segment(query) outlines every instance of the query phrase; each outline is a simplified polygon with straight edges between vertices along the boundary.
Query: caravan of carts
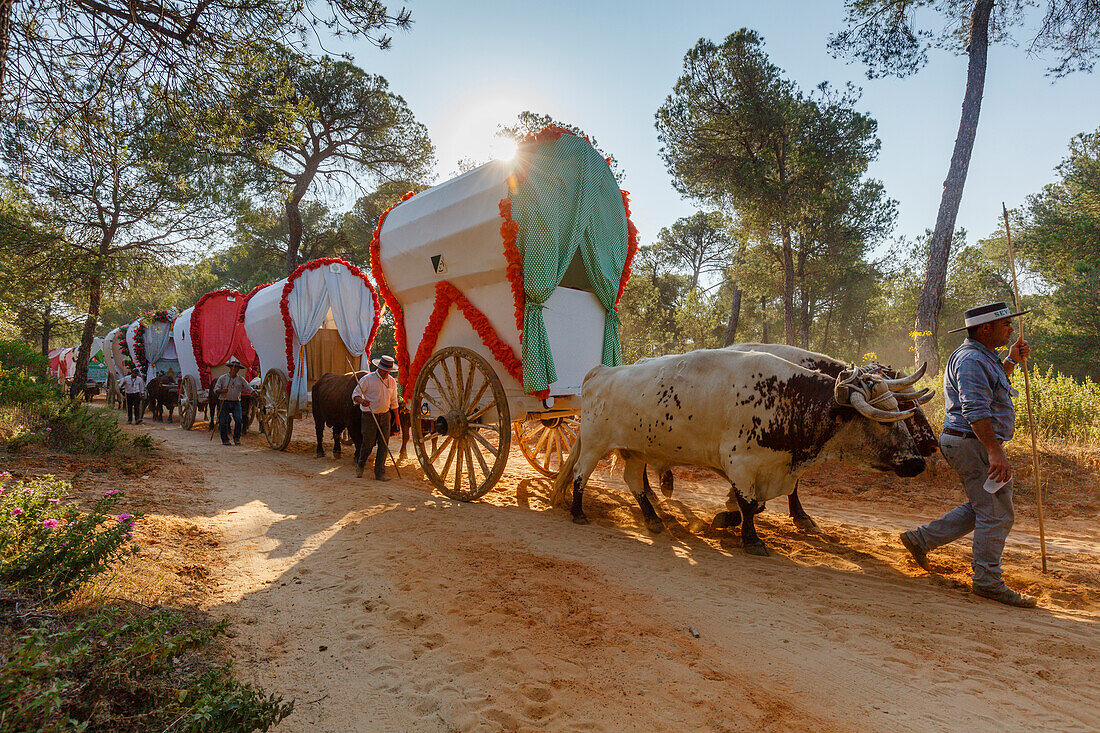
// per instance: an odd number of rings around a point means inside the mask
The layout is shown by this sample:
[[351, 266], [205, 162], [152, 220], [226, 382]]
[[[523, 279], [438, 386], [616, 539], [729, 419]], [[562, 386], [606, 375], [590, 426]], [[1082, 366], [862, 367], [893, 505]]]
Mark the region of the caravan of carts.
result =
[[[130, 363], [168, 395], [177, 394], [181, 428], [191, 429], [200, 413], [213, 422], [213, 385], [232, 359], [242, 363], [255, 392], [245, 422], [256, 418], [269, 446], [282, 451], [291, 441], [294, 423], [310, 412], [312, 387], [323, 374], [369, 370], [371, 350], [384, 308], [392, 313], [401, 396], [410, 411], [413, 446], [426, 477], [442, 494], [459, 500], [474, 501], [492, 488], [503, 474], [513, 441], [536, 471], [555, 477], [577, 439], [581, 387], [585, 374], [597, 364], [621, 364], [617, 309], [637, 244], [625, 197], [605, 160], [586, 139], [553, 127], [525, 140], [513, 161], [494, 161], [416, 195], [409, 194], [380, 217], [371, 245], [370, 278], [356, 266], [339, 259], [319, 259], [298, 267], [288, 278], [242, 293], [227, 289], [210, 292], [185, 311], [148, 314], [96, 340], [104, 387], [111, 402], [122, 404], [121, 381]], [[51, 364], [59, 378], [70, 372], [71, 354], [59, 352]]]

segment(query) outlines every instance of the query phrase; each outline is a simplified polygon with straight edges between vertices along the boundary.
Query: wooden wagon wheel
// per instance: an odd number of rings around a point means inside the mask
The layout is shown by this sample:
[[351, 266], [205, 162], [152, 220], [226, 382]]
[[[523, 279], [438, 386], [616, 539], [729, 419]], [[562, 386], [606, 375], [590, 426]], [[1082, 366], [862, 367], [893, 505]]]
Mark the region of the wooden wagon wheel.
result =
[[[510, 445], [510, 413], [503, 386], [488, 362], [473, 351], [459, 347], [447, 347], [433, 354], [418, 375], [412, 397], [412, 439], [419, 462], [431, 482], [441, 493], [456, 500], [473, 501], [487, 493], [498, 481], [506, 466]], [[425, 433], [423, 421], [419, 418], [427, 413], [428, 404], [438, 413], [432, 432]]]
[[289, 396], [287, 389], [287, 377], [278, 369], [270, 369], [264, 377], [259, 396], [263, 402], [261, 422], [269, 445], [276, 450], [285, 450], [291, 439], [293, 420], [288, 413]]
[[515, 435], [521, 451], [533, 468], [544, 475], [552, 478], [556, 477], [577, 440], [579, 432], [579, 421], [576, 415], [564, 415], [543, 419], [533, 419], [515, 422]]
[[198, 406], [198, 392], [193, 378], [189, 375], [185, 375], [180, 385], [179, 392], [179, 401], [180, 427], [188, 431], [193, 427], [196, 417]]

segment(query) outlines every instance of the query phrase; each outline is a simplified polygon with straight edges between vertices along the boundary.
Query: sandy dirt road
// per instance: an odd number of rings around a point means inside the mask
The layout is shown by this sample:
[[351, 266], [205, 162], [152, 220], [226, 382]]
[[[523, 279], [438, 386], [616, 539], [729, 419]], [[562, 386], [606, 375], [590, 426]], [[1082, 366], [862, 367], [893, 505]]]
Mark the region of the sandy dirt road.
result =
[[[677, 493], [658, 507], [669, 529], [656, 537], [647, 533], [620, 477], [599, 469], [585, 499], [591, 526], [579, 527], [545, 503], [549, 487], [516, 453], [498, 489], [473, 505], [434, 496], [412, 458], [401, 466], [404, 479], [383, 483], [355, 478], [350, 459], [315, 458], [303, 423], [289, 452], [275, 453], [255, 434], [241, 448], [224, 448], [202, 431], [146, 423], [173, 465], [172, 475], [204, 488], [178, 512], [217, 539], [205, 608], [235, 621], [231, 648], [240, 676], [298, 701], [279, 731], [618, 730], [1100, 730], [1100, 536], [1094, 516], [1063, 518], [1048, 538], [1055, 574], [1040, 577], [1033, 522], [1019, 521], [1005, 556], [1008, 582], [1042, 596], [1042, 607], [1028, 611], [1008, 608], [967, 595], [968, 541], [936, 554], [936, 576], [919, 571], [895, 541], [897, 531], [950, 508], [943, 500], [899, 507], [886, 496], [856, 500], [833, 496], [822, 477], [808, 482], [803, 501], [821, 528], [810, 534], [795, 529], [781, 500], [756, 525], [773, 554], [765, 559], [743, 554], [737, 535], [702, 529], [726, 497], [719, 482], [688, 472], [678, 475]], [[875, 474], [861, 473], [844, 481], [887, 482]]]

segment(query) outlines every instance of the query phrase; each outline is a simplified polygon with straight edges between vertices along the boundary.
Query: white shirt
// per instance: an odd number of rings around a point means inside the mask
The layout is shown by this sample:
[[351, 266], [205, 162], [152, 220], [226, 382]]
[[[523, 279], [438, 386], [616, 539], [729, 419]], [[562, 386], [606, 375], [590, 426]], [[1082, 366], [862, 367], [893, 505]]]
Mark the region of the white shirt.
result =
[[388, 373], [384, 380], [379, 377], [379, 373], [375, 371], [367, 374], [359, 381], [352, 397], [358, 396], [365, 401], [358, 405], [363, 412], [372, 411], [378, 415], [398, 408], [398, 387], [396, 382]]
[[239, 373], [232, 377], [227, 373], [221, 375], [216, 382], [214, 386], [214, 391], [216, 395], [220, 394], [224, 389], [226, 394], [221, 398], [225, 401], [239, 401], [242, 394], [250, 394], [250, 390], [247, 382]]
[[122, 381], [123, 388], [126, 394], [141, 394], [145, 392], [146, 388], [145, 381], [139, 376], [125, 375]]

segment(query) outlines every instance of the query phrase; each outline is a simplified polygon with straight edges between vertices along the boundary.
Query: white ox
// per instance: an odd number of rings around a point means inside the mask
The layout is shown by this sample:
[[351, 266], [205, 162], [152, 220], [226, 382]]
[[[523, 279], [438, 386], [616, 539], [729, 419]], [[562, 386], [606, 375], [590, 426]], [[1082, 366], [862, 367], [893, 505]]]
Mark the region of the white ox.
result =
[[878, 374], [854, 368], [835, 379], [765, 353], [704, 349], [685, 354], [644, 360], [632, 365], [610, 368], [599, 365], [584, 378], [579, 438], [555, 484], [555, 496], [561, 498], [566, 483], [572, 481], [571, 512], [575, 523], [587, 524], [582, 508], [584, 486], [599, 460], [610, 451], [619, 450], [625, 461], [624, 478], [639, 504], [649, 531], [659, 532], [663, 527], [645, 491], [644, 472], [648, 463], [660, 473], [677, 464], [710, 468], [731, 482], [731, 510], [735, 500], [740, 513], [742, 544], [752, 554], [768, 554], [752, 523], [758, 504], [791, 493], [804, 470], [825, 459], [842, 460], [911, 478], [923, 471], [925, 464], [903, 422], [913, 411], [899, 411], [889, 384]]

